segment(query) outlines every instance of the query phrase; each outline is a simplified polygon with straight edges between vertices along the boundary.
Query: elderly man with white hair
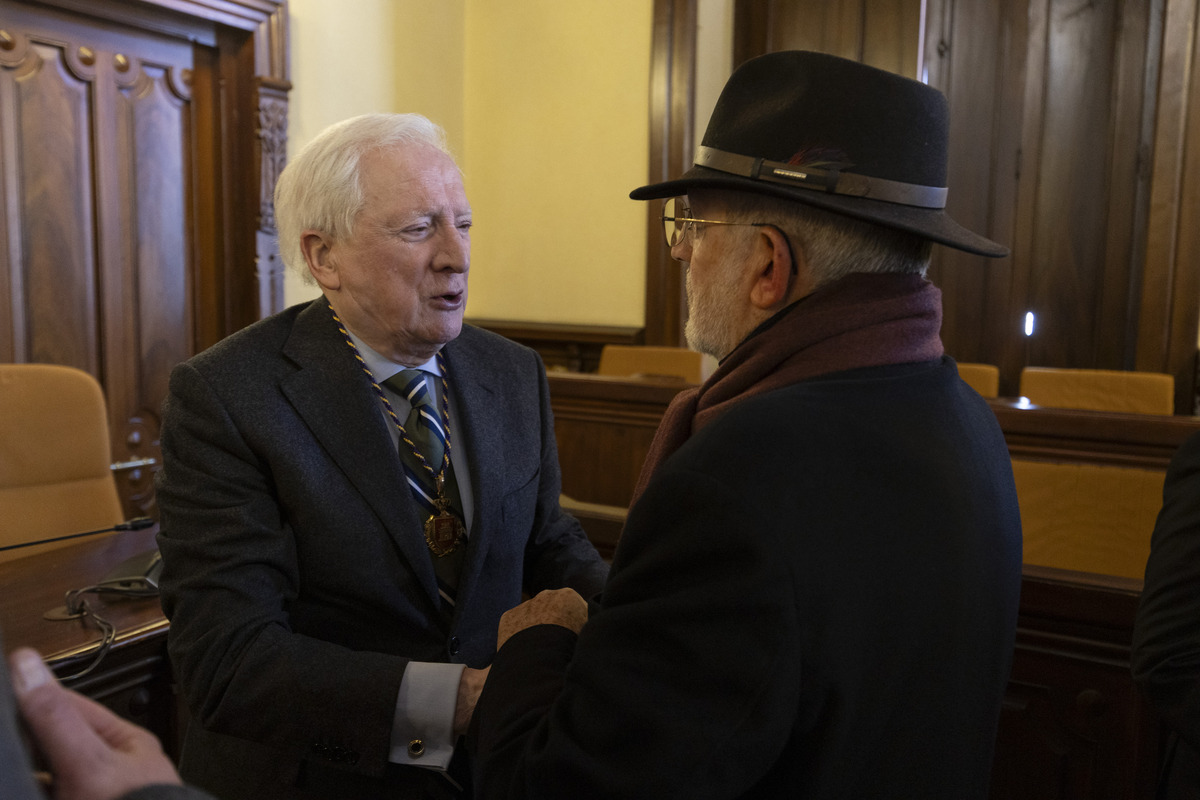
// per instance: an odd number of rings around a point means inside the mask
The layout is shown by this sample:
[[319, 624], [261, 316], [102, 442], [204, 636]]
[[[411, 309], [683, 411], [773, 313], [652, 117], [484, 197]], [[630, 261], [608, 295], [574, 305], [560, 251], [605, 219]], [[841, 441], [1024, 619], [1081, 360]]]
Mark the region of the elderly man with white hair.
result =
[[168, 648], [191, 714], [180, 767], [184, 779], [227, 800], [287, 798], [462, 797], [468, 793], [469, 772], [457, 745], [495, 647], [497, 621], [528, 592], [568, 586], [586, 596], [599, 591], [608, 571], [577, 522], [559, 508], [560, 476], [544, 366], [534, 351], [462, 323], [467, 294], [472, 214], [460, 173], [437, 127], [418, 115], [379, 114], [354, 118], [330, 127], [302, 150], [281, 175], [274, 200], [283, 259], [315, 281], [323, 294], [238, 332], [173, 370], [163, 423], [164, 467], [159, 481], [163, 607], [171, 623]]

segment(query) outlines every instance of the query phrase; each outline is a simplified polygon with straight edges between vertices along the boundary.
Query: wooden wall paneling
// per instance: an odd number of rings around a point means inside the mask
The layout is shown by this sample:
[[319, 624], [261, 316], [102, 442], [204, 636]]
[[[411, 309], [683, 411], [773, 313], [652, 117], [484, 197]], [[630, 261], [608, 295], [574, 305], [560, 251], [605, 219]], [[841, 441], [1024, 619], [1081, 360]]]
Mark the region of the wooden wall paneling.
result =
[[[1184, 162], [1180, 172], [1179, 221], [1171, 303], [1169, 310], [1171, 322], [1166, 371], [1176, 375], [1177, 413], [1193, 414], [1200, 413], [1200, 379], [1197, 374], [1197, 340], [1200, 335], [1200, 267], [1197, 257], [1200, 252], [1200, 61], [1193, 55], [1187, 62], [1191, 70], [1188, 99], [1187, 134], [1184, 143]], [[1193, 16], [1193, 44], [1200, 33], [1200, 21]]]
[[[1105, 2], [1083, 6], [1063, 0], [1048, 3], [1045, 38], [1030, 50], [1040, 69], [1030, 69], [1029, 79], [1042, 85], [1039, 125], [1029, 133], [1038, 140], [1037, 158], [1025, 174], [1033, 183], [1031, 250], [1020, 266], [1030, 271], [1030, 305], [1039, 315], [1039, 328], [1030, 345], [1033, 364], [1119, 369], [1133, 366], [1125, 360], [1126, 296], [1136, 281], [1132, 259], [1133, 200], [1138, 199], [1137, 160], [1141, 117], [1141, 87], [1145, 64], [1138, 51], [1145, 53], [1145, 2]], [[1142, 42], [1128, 41], [1140, 34]]]
[[[693, 132], [697, 0], [654, 0], [650, 88], [650, 158], [648, 182], [657, 182], [678, 177], [692, 165], [694, 156]], [[683, 346], [686, 311], [683, 268], [671, 258], [663, 235], [660, 202], [650, 200], [646, 205], [647, 233], [647, 261], [645, 307], [645, 345]]]
[[102, 334], [105, 351], [103, 378], [108, 400], [114, 449], [127, 468], [118, 470], [117, 477], [125, 502], [141, 514], [153, 513], [153, 472], [145, 462], [158, 458], [158, 415], [171, 367], [191, 354], [190, 309], [191, 240], [195, 237], [188, 202], [193, 182], [191, 94], [187, 81], [193, 66], [191, 45], [144, 34], [135, 38], [124, 34], [112, 42], [114, 52], [103, 52], [113, 66], [110, 95], [97, 105], [96, 152], [109, 155], [97, 160], [97, 178], [107, 195], [97, 210], [102, 258], [99, 275], [105, 285], [106, 319]]
[[1200, 29], [1200, 17], [1195, 0], [1167, 0], [1161, 30], [1161, 59], [1154, 130], [1153, 159], [1138, 337], [1137, 368], [1175, 374], [1177, 413], [1196, 413], [1196, 343], [1200, 317], [1200, 273], [1195, 256], [1200, 250], [1200, 184], [1195, 173], [1200, 162], [1200, 67], [1194, 55], [1196, 37]]
[[223, 300], [227, 270], [235, 261], [237, 251], [233, 237], [225, 235], [231, 223], [224, 209], [228, 203], [230, 175], [222, 154], [229, 148], [221, 123], [222, 77], [220, 66], [223, 49], [216, 47], [195, 47], [194, 68], [191, 83], [193, 99], [195, 177], [189, 199], [195, 234], [192, 240], [194, 269], [189, 289], [192, 300], [187, 312], [192, 339], [190, 345], [192, 352], [198, 352], [223, 337], [229, 323]]
[[1142, 582], [1026, 565], [1024, 571], [1012, 670], [1002, 708], [990, 796], [995, 800], [1132, 800], [1152, 797], [1160, 746], [1160, 726], [1130, 678], [1131, 633]]
[[[1020, 136], [1023, 122], [1027, 10], [1025, 2], [974, 3], [962, 10], [951, 0], [930, 0], [927, 10], [924, 62], [928, 81], [951, 97], [948, 172], [948, 214], [961, 224], [1012, 248], [1016, 223]], [[1012, 258], [990, 259], [943, 247], [935, 247], [929, 276], [943, 291], [944, 316], [942, 334], [947, 349], [956, 359], [996, 364], [1001, 370], [1001, 394], [1016, 394], [1016, 377], [1024, 361], [1024, 342], [1013, 335], [1020, 331], [1025, 308], [1012, 298], [1023, 292]]]
[[[959, 359], [996, 363], [1002, 370], [1001, 393], [1015, 394], [1020, 367], [1032, 365], [1133, 369], [1146, 302], [1138, 302], [1143, 284], [1145, 228], [1150, 201], [1149, 169], [1157, 98], [1153, 91], [1160, 62], [1163, 3], [1159, 0], [1112, 0], [1082, 5], [1060, 0], [1000, 4], [986, 0], [944, 0], [930, 4], [927, 43], [931, 82], [949, 95], [952, 117], [949, 213], [962, 223], [1012, 247], [1011, 259], [986, 268], [992, 275], [982, 282], [960, 277], [972, 258], [938, 250], [931, 275], [943, 288], [947, 322], [943, 330], [948, 350]], [[1023, 339], [1021, 324], [1026, 309], [1036, 312], [1037, 326], [1032, 339]]]
[[12, 361], [18, 349], [24, 351], [25, 314], [20, 300], [24, 294], [20, 270], [15, 266], [23, 263], [20, 231], [20, 208], [18, 174], [19, 161], [17, 144], [16, 81], [8, 79], [13, 69], [23, 61], [28, 44], [26, 39], [7, 29], [0, 22], [0, 256], [3, 266], [0, 270], [0, 319], [8, 318], [9, 324], [0, 325], [0, 360]]
[[865, 63], [914, 78], [918, 76], [921, 34], [921, 0], [772, 0], [738, 0], [735, 6], [735, 63], [739, 64], [751, 57], [769, 52], [794, 49], [824, 52]]
[[94, 336], [97, 321], [95, 253], [92, 232], [95, 199], [89, 178], [92, 168], [90, 121], [94, 107], [95, 58], [85, 56], [90, 63], [80, 61], [81, 43], [58, 37], [34, 35], [26, 23], [4, 16], [3, 25], [19, 43], [20, 61], [7, 61], [0, 79], [10, 86], [11, 106], [5, 109], [15, 121], [10, 131], [14, 139], [6, 145], [16, 160], [5, 169], [10, 221], [9, 234], [21, 259], [6, 266], [19, 293], [13, 296], [14, 322], [21, 326], [13, 333], [23, 359], [37, 360], [46, 354], [57, 353], [62, 363], [96, 373], [100, 367], [100, 356]]
[[551, 373], [549, 377], [552, 409], [555, 417], [555, 430], [563, 479], [563, 492], [578, 501], [628, 508], [637, 479], [659, 423], [670, 402], [688, 383], [658, 378], [618, 379], [598, 376]]

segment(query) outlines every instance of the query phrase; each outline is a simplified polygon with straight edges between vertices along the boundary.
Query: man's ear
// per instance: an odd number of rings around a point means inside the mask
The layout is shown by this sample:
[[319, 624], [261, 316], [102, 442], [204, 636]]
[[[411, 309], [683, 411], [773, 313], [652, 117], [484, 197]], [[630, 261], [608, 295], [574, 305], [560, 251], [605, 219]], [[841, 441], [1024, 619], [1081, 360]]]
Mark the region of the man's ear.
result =
[[[752, 304], [759, 309], [772, 311], [777, 310], [790, 300], [791, 291], [799, 267], [804, 266], [803, 272], [807, 274], [806, 266], [793, 261], [793, 255], [786, 236], [774, 226], [764, 225], [758, 229], [761, 233], [755, 253], [757, 261], [750, 297]], [[803, 261], [802, 256], [796, 256], [796, 262]]]
[[340, 285], [340, 277], [332, 259], [332, 242], [326, 234], [309, 228], [301, 233], [301, 249], [310, 273], [323, 289], [336, 290]]

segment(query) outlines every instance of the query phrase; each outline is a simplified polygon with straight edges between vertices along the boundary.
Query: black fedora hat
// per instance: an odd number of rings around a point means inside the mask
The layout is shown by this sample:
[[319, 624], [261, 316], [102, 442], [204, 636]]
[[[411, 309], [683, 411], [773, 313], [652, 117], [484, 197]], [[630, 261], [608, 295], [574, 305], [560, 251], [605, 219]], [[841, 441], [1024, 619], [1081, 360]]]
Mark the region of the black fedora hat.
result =
[[692, 167], [681, 178], [638, 188], [629, 197], [642, 200], [683, 195], [693, 188], [731, 189], [783, 197], [881, 225], [906, 231], [961, 250], [991, 257], [1007, 256], [1008, 249], [962, 227], [945, 213], [949, 115], [947, 101], [940, 91], [919, 82], [856, 62], [821, 53], [788, 50], [760, 56], [741, 65], [728, 80], [718, 100]]

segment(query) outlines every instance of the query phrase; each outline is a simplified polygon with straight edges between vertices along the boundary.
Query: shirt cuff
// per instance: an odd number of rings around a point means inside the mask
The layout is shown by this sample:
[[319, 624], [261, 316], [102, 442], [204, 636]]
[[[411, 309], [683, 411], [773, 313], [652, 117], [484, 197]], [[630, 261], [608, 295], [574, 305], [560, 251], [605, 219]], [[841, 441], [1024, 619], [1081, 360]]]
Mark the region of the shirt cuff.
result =
[[451, 760], [456, 740], [453, 729], [459, 686], [464, 665], [412, 661], [407, 665], [399, 688], [392, 731], [389, 762], [444, 771]]

